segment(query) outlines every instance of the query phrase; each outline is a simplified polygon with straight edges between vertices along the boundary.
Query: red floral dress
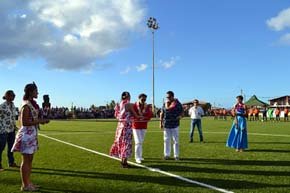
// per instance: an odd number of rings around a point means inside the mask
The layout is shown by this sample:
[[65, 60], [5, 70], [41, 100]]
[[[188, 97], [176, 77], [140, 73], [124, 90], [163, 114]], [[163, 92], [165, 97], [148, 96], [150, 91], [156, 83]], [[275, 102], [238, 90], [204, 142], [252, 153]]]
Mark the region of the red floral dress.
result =
[[132, 152], [132, 123], [130, 119], [130, 114], [127, 110], [126, 112], [125, 106], [130, 102], [128, 100], [125, 100], [121, 101], [120, 105], [116, 105], [115, 110], [115, 116], [119, 122], [118, 123], [116, 130], [115, 139], [110, 151], [110, 155], [115, 157], [122, 158], [127, 158], [131, 156]]

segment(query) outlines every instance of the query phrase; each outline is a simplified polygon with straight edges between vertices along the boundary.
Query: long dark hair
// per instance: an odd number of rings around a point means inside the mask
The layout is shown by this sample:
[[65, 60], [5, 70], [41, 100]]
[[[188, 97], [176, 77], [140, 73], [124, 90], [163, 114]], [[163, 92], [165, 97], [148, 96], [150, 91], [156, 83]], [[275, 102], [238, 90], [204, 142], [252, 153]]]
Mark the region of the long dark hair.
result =
[[23, 97], [23, 100], [28, 100], [32, 95], [33, 91], [37, 89], [37, 87], [35, 83], [33, 82], [34, 83], [27, 84], [24, 89], [24, 93], [25, 93]]
[[124, 92], [123, 92], [121, 96], [121, 100], [128, 99], [126, 98], [130, 97], [130, 93], [126, 91]]

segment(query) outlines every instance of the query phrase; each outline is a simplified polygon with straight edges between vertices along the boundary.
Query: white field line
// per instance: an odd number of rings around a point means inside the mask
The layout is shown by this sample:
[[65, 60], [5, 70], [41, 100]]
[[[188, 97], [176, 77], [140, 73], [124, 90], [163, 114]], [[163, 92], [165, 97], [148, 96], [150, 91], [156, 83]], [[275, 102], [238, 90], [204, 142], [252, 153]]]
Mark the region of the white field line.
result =
[[[88, 134], [88, 132], [84, 132], [80, 131], [76, 132], [51, 132], [50, 133], [48, 129], [46, 134], [53, 135], [69, 135], [78, 134], [76, 135], [84, 134]], [[258, 133], [248, 133], [248, 135], [264, 136], [277, 137], [290, 137], [290, 135], [284, 134], [276, 134]], [[115, 132], [111, 132], [107, 131], [109, 132], [90, 132], [94, 135], [112, 134], [115, 134]], [[228, 132], [204, 132], [202, 133], [217, 134], [228, 134]], [[148, 131], [147, 134], [154, 133], [162, 133], [162, 131]], [[188, 132], [182, 131], [178, 133], [190, 133]]]
[[[228, 193], [233, 193], [233, 192], [207, 184], [189, 179], [175, 174], [160, 170], [159, 168], [154, 168], [132, 162], [128, 162], [132, 165], [149, 170], [150, 171], [160, 173], [177, 179], [193, 184], [197, 185], [214, 190], [219, 192]], [[39, 135], [46, 138], [62, 143], [68, 145], [96, 154], [101, 156], [116, 160], [121, 160], [119, 158], [113, 157], [103, 153], [93, 150], [77, 145], [67, 142], [51, 137], [40, 133]]]

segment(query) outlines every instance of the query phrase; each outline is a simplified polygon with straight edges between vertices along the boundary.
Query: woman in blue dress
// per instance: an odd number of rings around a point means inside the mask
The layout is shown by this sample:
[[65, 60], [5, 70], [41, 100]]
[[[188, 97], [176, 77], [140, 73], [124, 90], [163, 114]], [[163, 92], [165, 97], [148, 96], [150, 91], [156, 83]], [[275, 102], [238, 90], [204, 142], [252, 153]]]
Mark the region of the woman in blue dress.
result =
[[244, 103], [243, 102], [243, 96], [236, 96], [237, 102], [232, 111], [234, 118], [234, 122], [230, 131], [226, 146], [230, 147], [231, 148], [235, 148], [237, 152], [242, 152], [245, 150], [244, 149], [248, 148], [248, 141], [247, 132], [246, 117], [245, 119], [246, 113], [246, 107]]

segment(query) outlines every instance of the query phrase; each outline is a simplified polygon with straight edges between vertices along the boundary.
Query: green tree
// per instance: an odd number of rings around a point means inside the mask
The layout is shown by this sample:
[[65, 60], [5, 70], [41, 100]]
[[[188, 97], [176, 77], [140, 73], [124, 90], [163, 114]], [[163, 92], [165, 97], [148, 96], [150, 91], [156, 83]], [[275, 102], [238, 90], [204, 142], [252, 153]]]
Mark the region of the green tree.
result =
[[116, 104], [114, 100], [112, 100], [109, 105], [110, 110], [111, 109], [115, 109], [114, 108]]

